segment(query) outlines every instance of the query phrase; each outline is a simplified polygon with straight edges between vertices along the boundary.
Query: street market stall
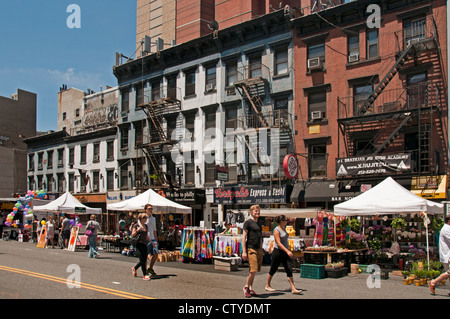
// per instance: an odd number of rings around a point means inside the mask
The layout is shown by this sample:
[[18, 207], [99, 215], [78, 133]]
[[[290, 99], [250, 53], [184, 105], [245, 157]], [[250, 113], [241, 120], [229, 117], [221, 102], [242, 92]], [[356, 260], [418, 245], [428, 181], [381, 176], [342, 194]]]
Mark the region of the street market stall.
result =
[[[358, 217], [363, 220], [365, 219], [371, 221], [372, 225], [368, 228], [369, 234], [356, 234], [354, 228], [352, 232], [347, 232], [350, 236], [361, 237], [366, 237], [377, 233], [382, 234], [386, 233], [385, 229], [392, 230], [391, 239], [393, 243], [391, 249], [394, 254], [398, 254], [400, 250], [397, 240], [405, 231], [406, 224], [405, 219], [407, 215], [415, 221], [415, 226], [421, 226], [422, 222], [425, 228], [424, 233], [424, 237], [426, 244], [426, 256], [428, 268], [430, 264], [428, 223], [430, 223], [430, 215], [435, 216], [443, 215], [444, 211], [444, 205], [431, 201], [414, 194], [399, 184], [393, 178], [389, 177], [369, 190], [352, 199], [334, 206], [334, 212], [335, 216]], [[379, 244], [379, 240], [369, 241], [369, 248], [374, 248]], [[362, 227], [362, 222], [356, 218], [349, 221], [354, 221]], [[384, 224], [390, 223], [388, 229]], [[386, 215], [381, 218], [380, 215]]]
[[[166, 229], [169, 228], [171, 219], [174, 215], [179, 214], [183, 216], [183, 218], [189, 216], [189, 219], [191, 219], [192, 212], [192, 208], [180, 204], [170, 200], [151, 189], [149, 189], [141, 194], [123, 201], [107, 205], [107, 210], [116, 211], [143, 212], [146, 204], [151, 204], [153, 209], [153, 215], [159, 215], [167, 225]], [[161, 229], [163, 227], [158, 227], [158, 236], [161, 242], [162, 243], [167, 236], [166, 232]], [[113, 237], [110, 239], [115, 241], [110, 245], [117, 246], [117, 241], [124, 244], [127, 244], [127, 238], [122, 238]], [[185, 222], [186, 223], [190, 224], [191, 220]]]

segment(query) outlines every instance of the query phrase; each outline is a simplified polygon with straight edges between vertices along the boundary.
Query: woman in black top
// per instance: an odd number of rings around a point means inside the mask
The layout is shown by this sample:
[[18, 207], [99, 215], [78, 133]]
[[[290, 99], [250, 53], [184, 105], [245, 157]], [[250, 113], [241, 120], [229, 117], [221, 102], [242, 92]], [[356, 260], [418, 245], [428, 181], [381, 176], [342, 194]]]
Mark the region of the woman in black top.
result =
[[135, 247], [139, 252], [139, 262], [132, 268], [133, 274], [136, 278], [137, 275], [136, 272], [141, 266], [143, 274], [143, 280], [150, 280], [150, 278], [146, 272], [147, 248], [148, 238], [147, 227], [145, 223], [148, 216], [144, 213], [138, 214], [138, 219], [137, 223], [133, 226], [132, 231], [132, 238], [140, 234], [140, 237], [137, 242]]

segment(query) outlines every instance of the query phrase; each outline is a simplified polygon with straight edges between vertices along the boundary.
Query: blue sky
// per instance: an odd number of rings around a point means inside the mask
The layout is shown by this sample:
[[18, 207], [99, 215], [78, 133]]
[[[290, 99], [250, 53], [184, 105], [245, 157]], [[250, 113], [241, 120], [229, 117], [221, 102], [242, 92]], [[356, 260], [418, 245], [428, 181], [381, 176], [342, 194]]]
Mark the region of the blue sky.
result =
[[[135, 51], [136, 33], [136, 0], [41, 0], [0, 0], [0, 96], [8, 97], [19, 89], [37, 93], [37, 131], [57, 130], [57, 94], [62, 84], [85, 91], [89, 88], [97, 92], [108, 85], [113, 86], [118, 84], [111, 70], [115, 62], [115, 51], [130, 56]], [[81, 28], [68, 28], [67, 21], [74, 11], [66, 12], [70, 4], [77, 4], [81, 10]]]

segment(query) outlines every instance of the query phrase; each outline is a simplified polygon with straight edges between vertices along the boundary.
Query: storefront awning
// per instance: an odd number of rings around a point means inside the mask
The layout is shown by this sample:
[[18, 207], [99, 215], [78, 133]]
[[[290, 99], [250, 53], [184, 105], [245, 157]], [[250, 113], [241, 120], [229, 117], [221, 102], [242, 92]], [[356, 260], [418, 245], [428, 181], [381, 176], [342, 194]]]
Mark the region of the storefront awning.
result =
[[440, 175], [438, 176], [429, 176], [413, 177], [411, 183], [411, 192], [423, 198], [430, 199], [440, 199], [445, 200], [447, 197], [447, 175]]
[[351, 190], [344, 189], [340, 183], [336, 181], [314, 181], [312, 182], [300, 182], [294, 185], [290, 198], [291, 202], [341, 202], [346, 201], [360, 194], [360, 191], [355, 191], [353, 186]]

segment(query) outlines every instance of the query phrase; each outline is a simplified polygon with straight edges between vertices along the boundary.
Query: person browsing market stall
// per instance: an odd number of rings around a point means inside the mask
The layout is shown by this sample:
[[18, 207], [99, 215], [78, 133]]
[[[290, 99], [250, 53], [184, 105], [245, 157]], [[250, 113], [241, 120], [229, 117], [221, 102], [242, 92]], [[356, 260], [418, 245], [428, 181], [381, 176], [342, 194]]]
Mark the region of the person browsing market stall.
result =
[[243, 230], [242, 245], [243, 249], [242, 258], [245, 262], [248, 258], [249, 266], [249, 273], [246, 284], [243, 289], [245, 297], [258, 296], [253, 289], [253, 284], [256, 273], [261, 271], [262, 261], [263, 263], [262, 238], [262, 225], [259, 220], [260, 214], [260, 209], [259, 205], [252, 205], [250, 209], [251, 218], [246, 221], [243, 226]]
[[267, 279], [267, 283], [265, 289], [267, 291], [277, 291], [271, 287], [271, 281], [273, 277], [277, 271], [280, 264], [283, 264], [287, 277], [289, 283], [293, 294], [301, 294], [301, 290], [297, 290], [294, 285], [293, 276], [293, 253], [289, 249], [289, 235], [286, 231], [287, 219], [285, 215], [281, 215], [276, 217], [275, 221], [279, 224], [274, 230], [274, 248], [272, 254], [271, 265]]
[[152, 277], [156, 277], [157, 275], [154, 270], [153, 267], [158, 257], [159, 252], [158, 247], [157, 233], [156, 226], [156, 220], [153, 214], [153, 208], [151, 204], [146, 204], [144, 208], [146, 214], [148, 218], [146, 223], [149, 239], [148, 248], [147, 246], [148, 254], [148, 259], [150, 260], [150, 264], [148, 270], [148, 274]]

